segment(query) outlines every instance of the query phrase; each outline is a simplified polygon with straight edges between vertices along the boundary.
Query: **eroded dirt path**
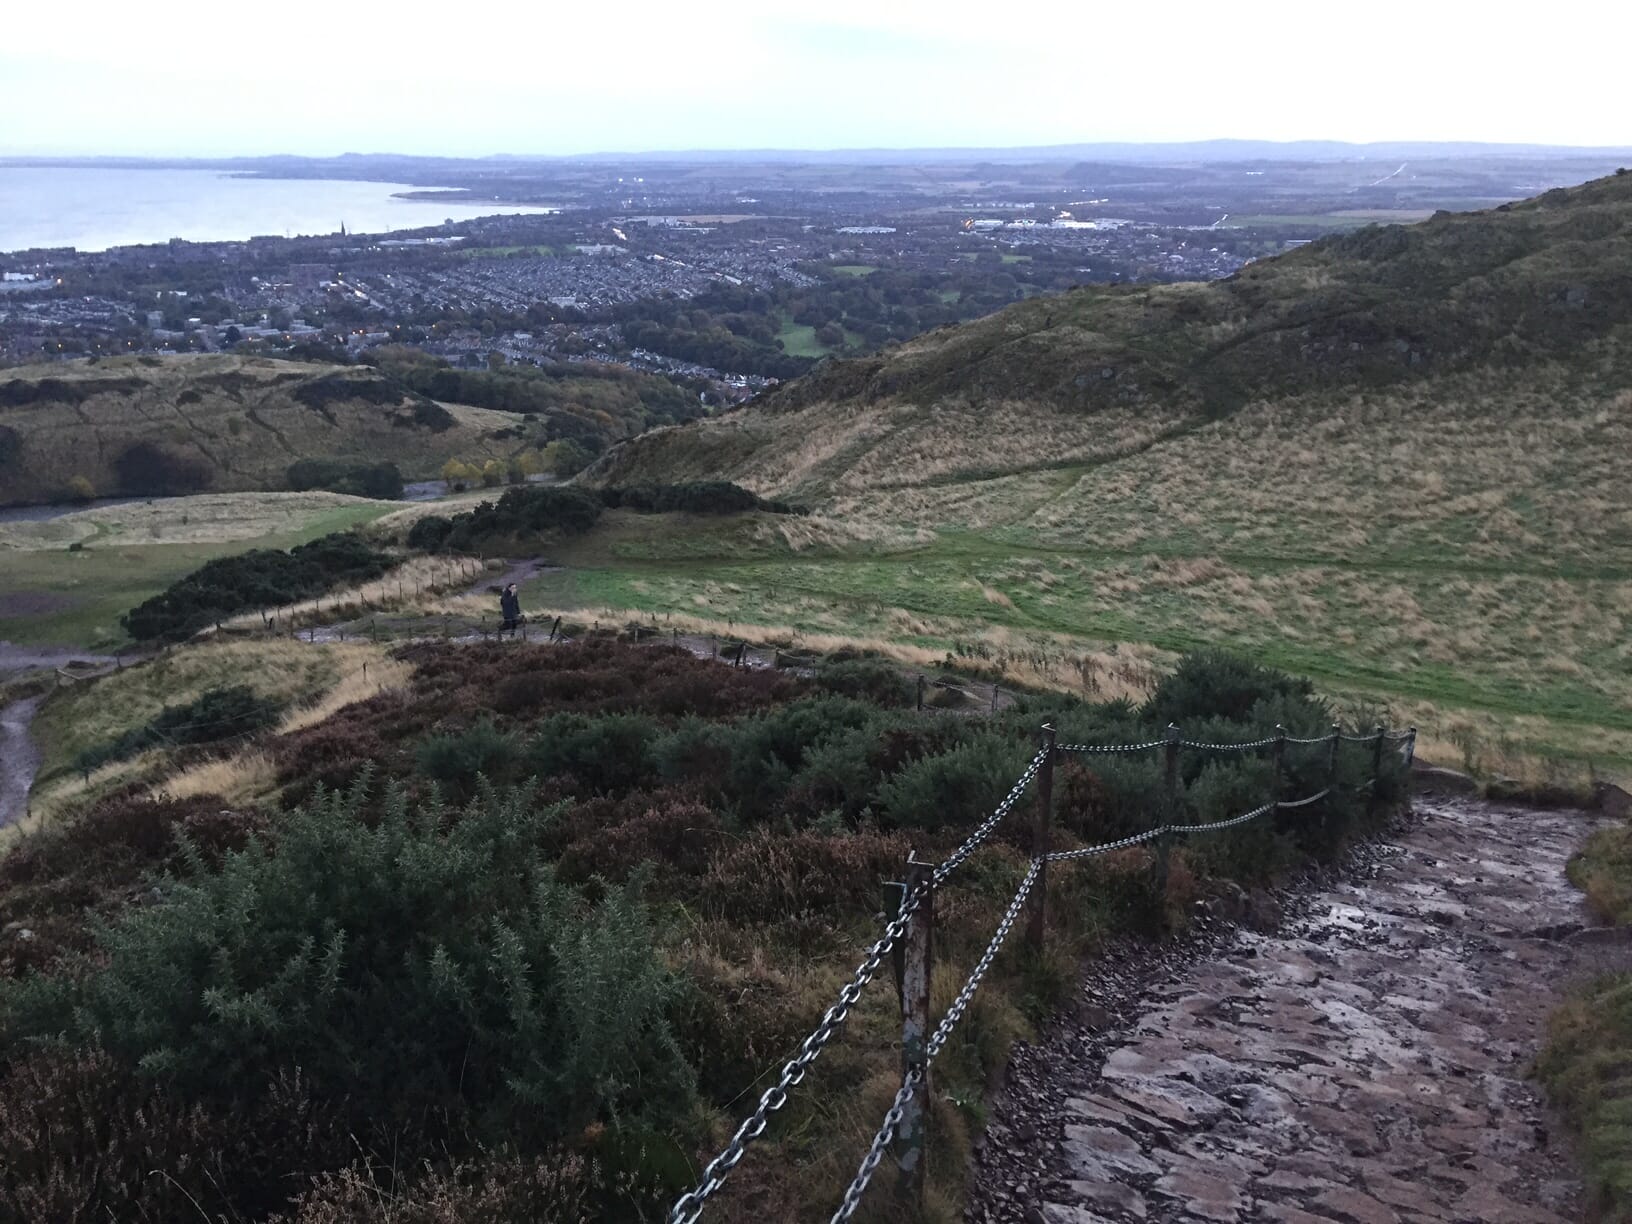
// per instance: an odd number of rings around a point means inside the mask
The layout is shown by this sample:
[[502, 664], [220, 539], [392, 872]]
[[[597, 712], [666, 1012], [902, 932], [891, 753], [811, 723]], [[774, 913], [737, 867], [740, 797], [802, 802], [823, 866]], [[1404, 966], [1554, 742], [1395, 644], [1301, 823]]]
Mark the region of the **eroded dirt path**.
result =
[[1579, 1191], [1567, 1152], [1526, 1074], [1562, 984], [1607, 957], [1619, 959], [1618, 932], [1583, 931], [1584, 908], [1564, 874], [1566, 861], [1597, 821], [1580, 813], [1547, 813], [1468, 800], [1418, 800], [1416, 817], [1355, 879], [1321, 889], [1273, 934], [1241, 930], [1106, 1013], [1098, 1011], [1091, 980], [1083, 1009], [1102, 1023], [1076, 1022], [1033, 1053], [994, 1118], [971, 1197], [970, 1220], [1084, 1224], [1179, 1221], [1374, 1224], [1439, 1221], [1532, 1224], [1580, 1220]]

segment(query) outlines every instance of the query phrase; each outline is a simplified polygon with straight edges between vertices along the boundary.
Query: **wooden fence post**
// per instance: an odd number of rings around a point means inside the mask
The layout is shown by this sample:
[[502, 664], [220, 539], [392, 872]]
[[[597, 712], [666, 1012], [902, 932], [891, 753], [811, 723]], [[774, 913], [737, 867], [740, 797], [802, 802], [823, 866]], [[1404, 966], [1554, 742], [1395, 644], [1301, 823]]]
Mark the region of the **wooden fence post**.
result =
[[1032, 838], [1032, 857], [1038, 861], [1038, 868], [1029, 903], [1027, 945], [1033, 952], [1040, 953], [1044, 942], [1046, 915], [1046, 864], [1051, 842], [1054, 767], [1057, 754], [1055, 726], [1046, 723], [1041, 730], [1041, 742], [1044, 756], [1037, 778], [1038, 784]]
[[558, 615], [555, 619], [551, 629], [550, 640], [555, 641], [559, 633], [562, 617]]
[[917, 1070], [922, 1076], [914, 1093], [906, 1103], [893, 1143], [899, 1173], [897, 1187], [898, 1198], [921, 1213], [925, 1187], [927, 1108], [930, 1091], [927, 1045], [931, 1030], [930, 996], [933, 956], [934, 896], [932, 887], [933, 865], [919, 862], [915, 855], [909, 856], [905, 878], [900, 886], [897, 909], [921, 889], [923, 895], [904, 935], [897, 967], [902, 1023], [902, 1076]]
[[926, 677], [922, 674], [918, 674], [916, 681], [916, 709], [921, 712], [924, 706], [924, 701], [926, 686]]
[[1341, 727], [1337, 724], [1331, 724], [1327, 766], [1327, 788], [1335, 788], [1337, 783], [1338, 758], [1341, 741]]
[[[1164, 799], [1163, 824], [1172, 824], [1178, 812], [1179, 798], [1179, 767], [1182, 732], [1177, 723], [1170, 723], [1166, 730], [1164, 753]], [[1156, 840], [1155, 879], [1157, 901], [1163, 912], [1165, 922], [1165, 908], [1172, 837], [1164, 831]]]
[[1377, 792], [1380, 782], [1382, 756], [1385, 737], [1385, 728], [1381, 723], [1375, 726], [1373, 746], [1371, 798], [1367, 806], [1374, 806], [1377, 801]]

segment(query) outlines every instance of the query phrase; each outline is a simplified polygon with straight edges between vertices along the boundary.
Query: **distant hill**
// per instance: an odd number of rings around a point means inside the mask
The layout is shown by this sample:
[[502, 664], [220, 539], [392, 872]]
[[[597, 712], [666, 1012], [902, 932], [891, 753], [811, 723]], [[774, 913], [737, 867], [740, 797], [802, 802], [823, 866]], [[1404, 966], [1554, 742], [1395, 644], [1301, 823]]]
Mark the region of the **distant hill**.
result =
[[395, 463], [408, 478], [433, 476], [447, 458], [499, 457], [512, 453], [518, 414], [438, 403], [374, 369], [218, 355], [76, 361], [0, 370], [0, 505], [58, 500], [80, 479], [99, 497], [166, 492], [272, 490], [287, 488], [286, 470], [297, 460], [315, 458]]
[[[1374, 504], [1362, 489], [1450, 465], [1438, 478], [1470, 495], [1528, 489], [1525, 516], [1554, 505], [1559, 518], [1522, 546], [1554, 558], [1562, 549], [1626, 548], [1609, 534], [1629, 513], [1622, 474], [1599, 477], [1632, 421], [1632, 172], [1485, 212], [1437, 216], [1419, 225], [1366, 228], [1248, 266], [1231, 279], [1201, 284], [1088, 288], [1022, 303], [974, 323], [943, 328], [874, 357], [831, 362], [741, 411], [642, 437], [611, 452], [590, 478], [616, 483], [721, 477], [832, 507], [935, 523], [970, 521], [972, 499], [985, 505], [979, 523], [1090, 523], [1119, 476], [1137, 471], [1150, 506], [1162, 504], [1161, 486], [1199, 480], [1194, 464], [1215, 460], [1206, 500], [1218, 500], [1248, 477], [1277, 485], [1302, 480], [1305, 501], [1329, 509]], [[1046, 472], [1083, 475], [1041, 501], [990, 481]], [[1299, 429], [1306, 433], [1305, 469], [1261, 471], [1257, 465]], [[1342, 428], [1344, 464], [1318, 442], [1334, 426]], [[1448, 517], [1468, 512], [1437, 495], [1423, 509]]]

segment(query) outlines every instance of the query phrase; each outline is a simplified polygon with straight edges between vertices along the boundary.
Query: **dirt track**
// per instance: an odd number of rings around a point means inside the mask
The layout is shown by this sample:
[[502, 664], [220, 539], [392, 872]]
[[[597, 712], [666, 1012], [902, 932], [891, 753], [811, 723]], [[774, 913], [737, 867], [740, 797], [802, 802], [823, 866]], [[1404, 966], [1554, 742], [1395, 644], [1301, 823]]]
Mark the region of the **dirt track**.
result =
[[1358, 879], [1324, 888], [1273, 934], [1240, 929], [1195, 960], [1113, 1000], [1101, 998], [1090, 980], [1080, 1016], [1020, 1062], [982, 1150], [968, 1219], [1079, 1224], [1177, 1221], [1372, 1224], [1454, 1221], [1472, 1224], [1549, 1224], [1580, 1219], [1579, 1190], [1568, 1155], [1526, 1074], [1561, 984], [1598, 963], [1625, 957], [1624, 932], [1584, 930], [1585, 909], [1564, 875], [1565, 862], [1597, 820], [1581, 813], [1540, 812], [1459, 799], [1417, 802], [1418, 816]]

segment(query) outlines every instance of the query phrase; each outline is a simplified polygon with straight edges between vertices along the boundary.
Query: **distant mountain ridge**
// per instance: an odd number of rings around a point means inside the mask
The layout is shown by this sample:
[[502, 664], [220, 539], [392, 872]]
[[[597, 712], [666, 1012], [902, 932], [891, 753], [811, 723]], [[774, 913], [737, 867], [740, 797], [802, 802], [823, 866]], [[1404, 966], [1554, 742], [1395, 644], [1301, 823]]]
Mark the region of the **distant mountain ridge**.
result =
[[1537, 158], [1632, 157], [1632, 146], [1582, 146], [1488, 142], [1387, 141], [1358, 143], [1330, 140], [1279, 141], [1223, 138], [1172, 142], [1088, 142], [1031, 146], [978, 146], [794, 149], [608, 150], [575, 154], [533, 154], [499, 153], [470, 157], [351, 152], [332, 157], [310, 157], [294, 154], [215, 158], [155, 158], [0, 154], [0, 166], [76, 166], [226, 169], [244, 172], [280, 172], [330, 169], [380, 172], [407, 165], [423, 172], [601, 161], [879, 163], [959, 161], [1019, 162], [1077, 160], [1150, 163], [1209, 161], [1327, 161], [1513, 157]]

